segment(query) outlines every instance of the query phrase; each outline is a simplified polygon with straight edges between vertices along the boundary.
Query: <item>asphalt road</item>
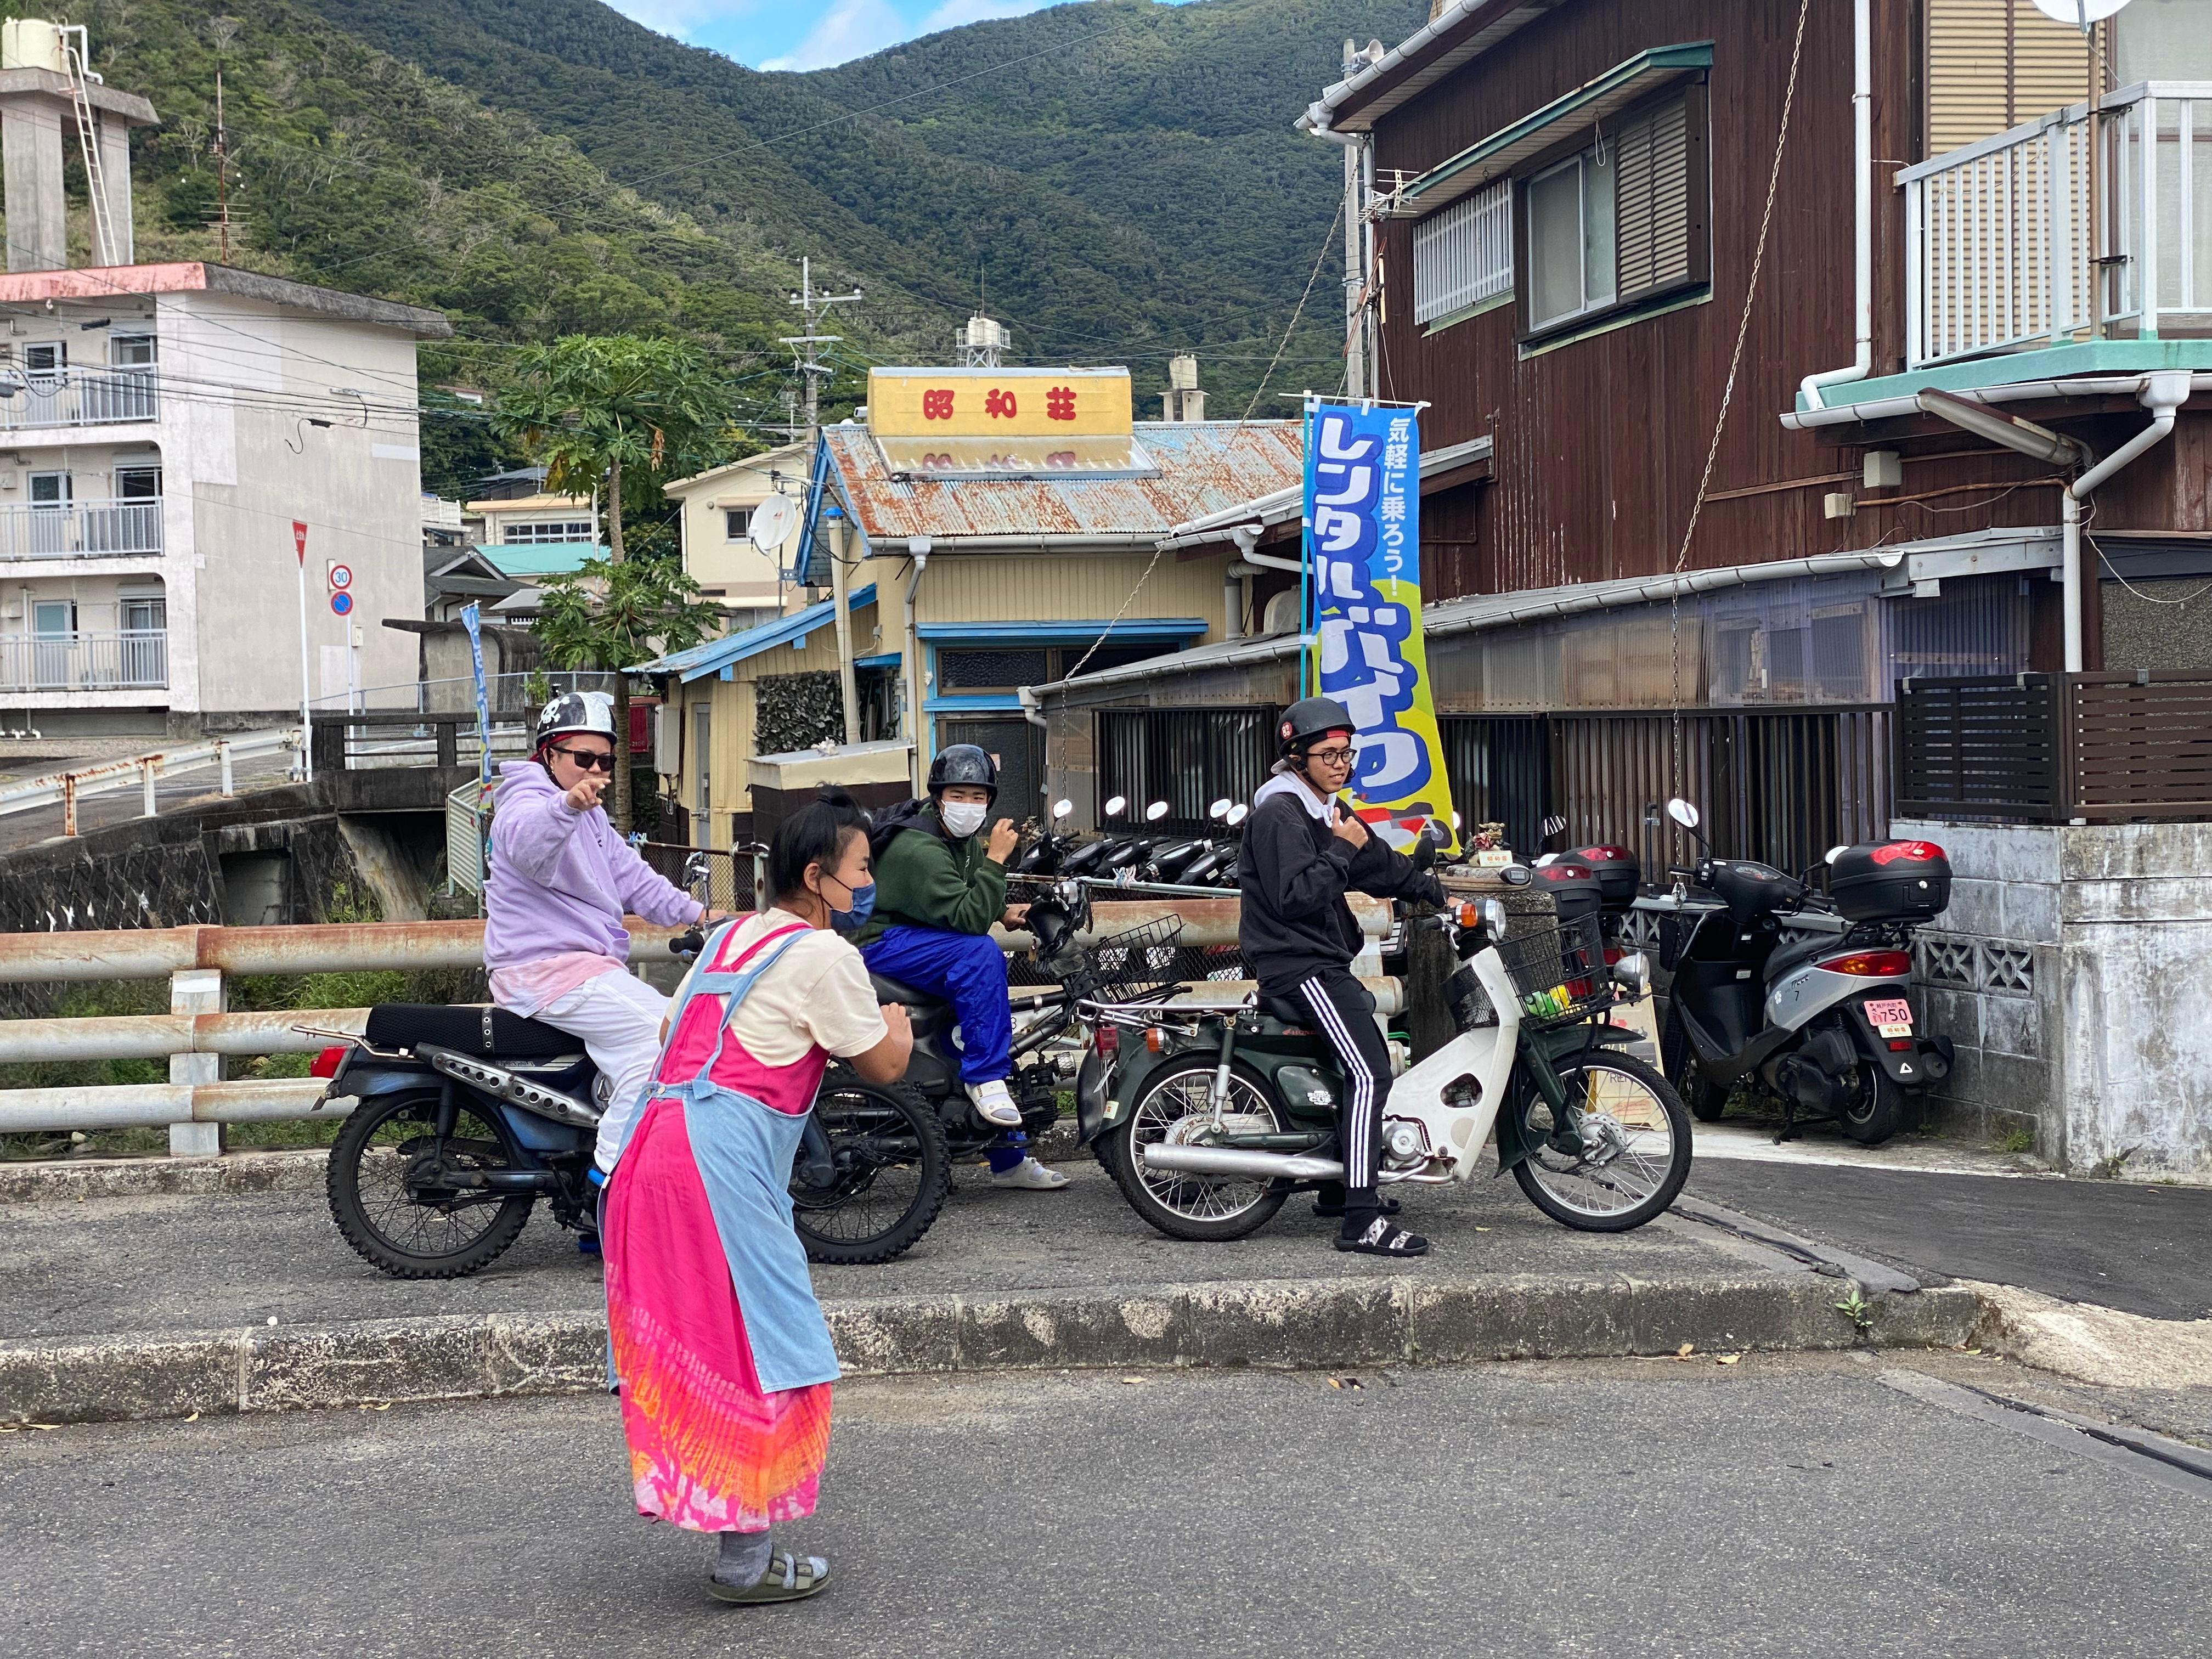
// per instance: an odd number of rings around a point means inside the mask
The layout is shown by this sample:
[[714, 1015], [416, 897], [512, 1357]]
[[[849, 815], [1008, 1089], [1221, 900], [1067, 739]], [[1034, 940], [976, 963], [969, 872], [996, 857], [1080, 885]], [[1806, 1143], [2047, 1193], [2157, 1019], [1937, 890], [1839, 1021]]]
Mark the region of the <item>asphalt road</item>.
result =
[[702, 1595], [706, 1541], [635, 1517], [613, 1402], [602, 1396], [73, 1429], [0, 1437], [0, 1651], [49, 1656], [693, 1655], [1247, 1656], [2169, 1656], [2200, 1650], [2212, 1494], [2163, 1484], [2117, 1455], [2071, 1449], [1906, 1397], [1879, 1380], [1887, 1362], [1751, 1358], [1735, 1367], [1652, 1361], [1401, 1371], [1342, 1390], [1311, 1373], [1060, 1374], [854, 1383], [842, 1388], [822, 1513], [787, 1536], [836, 1564], [831, 1589], [804, 1607], [731, 1609]]
[[2108, 1181], [2010, 1178], [1854, 1168], [1843, 1162], [1825, 1165], [1705, 1160], [1696, 1164], [1686, 1190], [1692, 1194], [1774, 1222], [1805, 1237], [1844, 1246], [1899, 1266], [1953, 1277], [2005, 1284], [2159, 1318], [2193, 1319], [2212, 1315], [2212, 1188]]

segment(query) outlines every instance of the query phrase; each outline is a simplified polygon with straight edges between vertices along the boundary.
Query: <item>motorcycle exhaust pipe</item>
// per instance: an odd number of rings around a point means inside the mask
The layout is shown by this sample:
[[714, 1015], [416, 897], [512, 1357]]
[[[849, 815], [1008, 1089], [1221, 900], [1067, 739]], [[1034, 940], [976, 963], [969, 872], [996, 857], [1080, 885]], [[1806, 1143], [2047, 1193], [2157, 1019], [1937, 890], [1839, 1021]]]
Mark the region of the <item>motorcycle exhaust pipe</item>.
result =
[[1344, 1172], [1341, 1161], [1308, 1155], [1279, 1153], [1228, 1147], [1155, 1144], [1142, 1148], [1143, 1160], [1148, 1168], [1195, 1175], [1310, 1181], [1340, 1180]]
[[594, 1127], [601, 1115], [592, 1106], [565, 1094], [536, 1085], [504, 1068], [481, 1062], [434, 1045], [423, 1044], [417, 1047], [416, 1054], [429, 1061], [434, 1069], [538, 1115], [576, 1127]]

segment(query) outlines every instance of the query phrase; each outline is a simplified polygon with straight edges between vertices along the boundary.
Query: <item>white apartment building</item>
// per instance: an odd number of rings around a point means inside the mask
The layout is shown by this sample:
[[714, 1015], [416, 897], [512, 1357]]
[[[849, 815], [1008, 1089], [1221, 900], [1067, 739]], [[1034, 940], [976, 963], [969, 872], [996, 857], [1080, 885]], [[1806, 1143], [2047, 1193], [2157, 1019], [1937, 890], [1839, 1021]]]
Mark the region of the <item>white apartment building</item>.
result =
[[[800, 598], [779, 575], [796, 565], [806, 503], [810, 447], [797, 442], [668, 483], [664, 493], [680, 504], [682, 556], [684, 571], [701, 586], [702, 597], [726, 611], [735, 630], [770, 621], [781, 613], [787, 592]], [[752, 538], [755, 516], [766, 501], [779, 495], [790, 502], [789, 527], [779, 542], [764, 550]]]
[[[422, 616], [423, 576], [415, 342], [451, 334], [442, 314], [210, 264], [137, 264], [131, 259], [127, 155], [118, 129], [154, 119], [145, 101], [45, 67], [0, 66], [0, 145], [5, 145], [9, 273], [0, 278], [0, 727], [167, 737], [297, 720], [302, 694], [295, 523], [306, 526], [308, 696], [340, 708], [349, 687], [413, 687], [415, 641], [380, 622]], [[107, 221], [95, 228], [113, 264], [69, 270], [61, 136], [74, 131], [73, 88], [82, 88], [102, 125]], [[331, 565], [349, 572], [350, 614], [334, 614]]]

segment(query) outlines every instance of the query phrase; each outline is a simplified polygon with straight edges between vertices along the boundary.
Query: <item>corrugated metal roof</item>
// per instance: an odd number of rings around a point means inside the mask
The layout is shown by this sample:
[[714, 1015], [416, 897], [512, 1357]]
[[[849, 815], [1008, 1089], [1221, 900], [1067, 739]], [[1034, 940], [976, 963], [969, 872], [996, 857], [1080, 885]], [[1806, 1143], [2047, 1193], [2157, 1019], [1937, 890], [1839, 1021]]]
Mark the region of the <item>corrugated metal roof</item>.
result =
[[1303, 474], [1301, 423], [1271, 422], [1136, 424], [1136, 435], [1158, 464], [1158, 477], [1103, 480], [893, 480], [866, 428], [841, 426], [826, 428], [823, 436], [836, 473], [835, 484], [872, 544], [926, 536], [939, 543], [978, 538], [1159, 537], [1174, 527], [1300, 483]]

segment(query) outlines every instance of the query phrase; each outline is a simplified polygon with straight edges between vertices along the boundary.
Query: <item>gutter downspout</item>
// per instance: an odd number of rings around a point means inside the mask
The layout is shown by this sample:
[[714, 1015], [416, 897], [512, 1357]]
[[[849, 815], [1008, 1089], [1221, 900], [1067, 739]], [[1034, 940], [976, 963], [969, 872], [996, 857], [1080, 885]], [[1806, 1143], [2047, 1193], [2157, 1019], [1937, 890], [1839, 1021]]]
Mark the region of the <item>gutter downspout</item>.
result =
[[1285, 559], [1273, 555], [1260, 555], [1254, 550], [1264, 526], [1246, 525], [1231, 528], [1229, 534], [1242, 560], [1255, 566], [1303, 574], [1306, 568], [1303, 560]]
[[1872, 40], [1869, 0], [1854, 0], [1853, 33], [1854, 65], [1855, 252], [1854, 261], [1856, 356], [1850, 367], [1814, 374], [1802, 380], [1799, 392], [1810, 410], [1824, 408], [1821, 387], [1866, 379], [1873, 367], [1873, 167], [1871, 119]]
[[2063, 495], [2062, 514], [2065, 672], [2082, 672], [2084, 653], [2081, 598], [2081, 503], [2103, 483], [2167, 437], [2173, 428], [2179, 408], [2191, 398], [2192, 378], [2187, 372], [2161, 372], [2148, 376], [2138, 399], [2153, 412], [2150, 424], [2069, 485]]
[[830, 538], [830, 567], [834, 621], [837, 647], [844, 743], [854, 745], [860, 740], [849, 601], [849, 581], [847, 562], [852, 550], [852, 523], [841, 516]]
[[932, 547], [931, 537], [921, 536], [909, 538], [906, 546], [913, 564], [904, 589], [902, 625], [907, 679], [908, 687], [909, 734], [912, 746], [910, 762], [913, 787], [917, 798], [923, 793], [926, 768], [924, 725], [924, 674], [916, 622], [916, 594]]
[[1036, 688], [1026, 684], [1015, 688], [1024, 720], [1042, 729], [1049, 729], [1048, 719], [1043, 711]]
[[[1363, 187], [1371, 182], [1372, 156], [1368, 135], [1339, 133], [1329, 126], [1320, 105], [1309, 109], [1313, 136], [1343, 146], [1345, 187], [1344, 261], [1345, 323], [1346, 332], [1346, 385], [1352, 398], [1367, 396], [1367, 375], [1364, 311], [1371, 246], [1371, 230], [1365, 226], [1362, 202]], [[1348, 72], [1352, 60], [1348, 57], [1345, 64]]]

